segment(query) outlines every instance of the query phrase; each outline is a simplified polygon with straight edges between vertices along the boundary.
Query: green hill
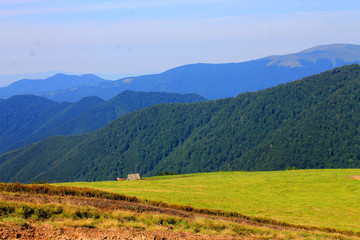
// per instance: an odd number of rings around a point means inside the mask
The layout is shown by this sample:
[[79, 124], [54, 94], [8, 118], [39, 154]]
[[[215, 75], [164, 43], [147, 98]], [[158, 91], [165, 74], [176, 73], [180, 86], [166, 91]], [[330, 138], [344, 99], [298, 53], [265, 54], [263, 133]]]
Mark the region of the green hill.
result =
[[0, 181], [12, 181], [29, 182], [42, 179], [48, 181], [79, 181], [108, 180], [134, 172], [147, 176], [154, 175], [162, 171], [175, 171], [179, 173], [201, 172], [225, 170], [277, 170], [292, 166], [299, 168], [356, 168], [360, 166], [360, 154], [358, 144], [358, 127], [360, 120], [360, 66], [356, 64], [339, 68], [297, 81], [258, 92], [241, 94], [237, 97], [194, 104], [171, 104], [154, 106], [131, 113], [117, 119], [98, 131], [84, 135], [68, 137], [53, 137], [7, 154], [0, 157]]
[[42, 97], [26, 95], [18, 95], [5, 100], [1, 101], [0, 106], [0, 134], [3, 135], [9, 132], [16, 131], [20, 127], [39, 116], [42, 112], [56, 105], [56, 102]]
[[58, 135], [72, 135], [86, 133], [100, 128], [118, 117], [130, 112], [138, 110], [145, 107], [157, 104], [179, 102], [179, 103], [190, 102], [200, 102], [207, 99], [195, 94], [178, 94], [158, 92], [139, 92], [125, 91], [107, 101], [105, 101], [97, 97], [86, 97], [74, 103], [57, 103], [42, 97], [37, 97], [29, 95], [25, 96], [16, 96], [4, 101], [0, 102], [0, 117], [2, 134], [0, 136], [0, 153], [4, 153], [11, 150], [45, 139], [46, 137]]

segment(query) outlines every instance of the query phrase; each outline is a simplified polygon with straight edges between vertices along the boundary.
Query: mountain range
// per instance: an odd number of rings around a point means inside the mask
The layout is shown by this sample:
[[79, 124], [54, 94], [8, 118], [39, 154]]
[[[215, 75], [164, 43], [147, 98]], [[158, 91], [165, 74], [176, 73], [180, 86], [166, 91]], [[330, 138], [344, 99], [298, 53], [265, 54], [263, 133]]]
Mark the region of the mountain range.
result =
[[0, 88], [0, 97], [10, 97], [15, 95], [36, 94], [34, 95], [44, 92], [48, 92], [60, 90], [64, 89], [68, 89], [70, 92], [72, 88], [81, 85], [95, 85], [100, 83], [110, 82], [101, 78], [91, 74], [87, 74], [79, 76], [73, 75], [68, 75], [60, 73], [46, 79], [25, 79], [17, 81], [9, 85], [10, 86]]
[[71, 76], [59, 74], [44, 80], [22, 80], [0, 89], [0, 97], [8, 97], [19, 94], [36, 94], [59, 102], [64, 101], [75, 102], [86, 96], [97, 96], [103, 99], [107, 100], [125, 90], [142, 91], [155, 91], [181, 93], [195, 93], [210, 99], [216, 99], [236, 96], [241, 93], [260, 90], [295, 80], [348, 64], [360, 63], [360, 46], [351, 44], [330, 44], [311, 48], [297, 53], [278, 56], [271, 56], [255, 60], [237, 63], [215, 64], [204, 64], [204, 63], [185, 65], [168, 70], [162, 73], [135, 77], [128, 77], [114, 81], [105, 80], [93, 75]]
[[180, 173], [237, 170], [282, 170], [289, 166], [297, 168], [360, 168], [359, 128], [360, 118], [360, 65], [353, 64], [299, 80], [260, 91], [243, 93], [236, 97], [191, 104], [176, 103], [151, 106], [125, 115], [118, 118], [99, 130], [87, 134], [72, 136], [55, 136], [13, 151], [0, 156], [0, 181], [13, 181], [28, 182], [43, 180], [50, 182], [76, 181], [112, 180], [130, 173], [138, 172], [145, 176], [151, 176], [163, 171], [172, 171]]
[[30, 95], [17, 95], [0, 102], [0, 154], [43, 139], [50, 136], [59, 135], [71, 135], [80, 134], [96, 130], [104, 126], [111, 121], [127, 113], [138, 110], [142, 108], [157, 104], [170, 103], [190, 103], [208, 100], [196, 94], [177, 94], [157, 92], [141, 92], [125, 91], [107, 101], [97, 97], [85, 97], [74, 103], [68, 103], [66, 102], [58, 103], [43, 97]]

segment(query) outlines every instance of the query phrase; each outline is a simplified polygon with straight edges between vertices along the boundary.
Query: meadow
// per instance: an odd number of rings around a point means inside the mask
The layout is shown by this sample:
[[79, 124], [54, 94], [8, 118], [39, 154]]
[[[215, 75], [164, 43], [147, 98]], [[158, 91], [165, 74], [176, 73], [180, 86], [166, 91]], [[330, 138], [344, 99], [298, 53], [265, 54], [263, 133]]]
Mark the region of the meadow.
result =
[[270, 222], [266, 219], [254, 217], [251, 219], [232, 212], [232, 216], [223, 217], [226, 212], [215, 210], [207, 210], [206, 214], [203, 210], [175, 205], [168, 205], [164, 203], [146, 200], [142, 201], [136, 198], [114, 193], [86, 188], [82, 188], [36, 184], [25, 185], [17, 183], [0, 183], [0, 239], [56, 239], [136, 239], [263, 239], [360, 239], [360, 234], [349, 231], [342, 231], [328, 228], [302, 227], [282, 223]]
[[236, 212], [250, 216], [269, 218], [282, 222], [299, 225], [309, 226], [324, 227], [360, 232], [360, 181], [349, 176], [360, 175], [360, 169], [327, 169], [325, 170], [293, 170], [269, 172], [222, 172], [190, 174], [147, 178], [137, 181], [74, 182], [70, 183], [59, 183], [55, 185], [83, 187], [104, 190], [150, 200], [161, 201], [172, 204], [191, 206], [197, 208], [217, 209]]

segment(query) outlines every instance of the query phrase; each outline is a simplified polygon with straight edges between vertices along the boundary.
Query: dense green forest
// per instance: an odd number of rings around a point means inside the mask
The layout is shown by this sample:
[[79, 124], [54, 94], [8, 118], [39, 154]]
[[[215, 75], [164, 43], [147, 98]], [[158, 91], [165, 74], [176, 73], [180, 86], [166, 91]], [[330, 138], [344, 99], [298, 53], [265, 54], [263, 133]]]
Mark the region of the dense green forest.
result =
[[58, 135], [72, 135], [86, 133], [100, 128], [118, 117], [130, 112], [153, 105], [165, 103], [188, 103], [205, 101], [207, 99], [195, 94], [180, 94], [157, 92], [141, 92], [125, 91], [107, 101], [105, 101], [97, 97], [85, 97], [77, 102], [73, 103], [57, 103], [53, 101], [42, 97], [29, 95], [15, 96], [1, 102], [0, 105], [0, 153], [4, 153], [11, 150], [45, 139], [46, 137]]
[[280, 170], [290, 166], [298, 168], [349, 168], [360, 167], [359, 131], [360, 119], [360, 65], [354, 64], [329, 71], [286, 84], [256, 92], [242, 94], [237, 97], [191, 104], [166, 104], [153, 106], [122, 116], [101, 129], [84, 135], [64, 137], [53, 137], [0, 156], [0, 181], [12, 181], [29, 182], [39, 180], [54, 181], [81, 181], [108, 180], [136, 172], [146, 176], [155, 175], [159, 172], [168, 171], [183, 173], [230, 170]]
[[18, 95], [20, 96], [15, 96], [10, 99], [5, 100], [1, 101], [0, 106], [0, 134], [3, 135], [7, 132], [15, 131], [21, 126], [25, 124], [38, 116], [44, 111], [49, 108], [57, 105], [56, 102], [45, 98], [34, 96], [28, 96]]

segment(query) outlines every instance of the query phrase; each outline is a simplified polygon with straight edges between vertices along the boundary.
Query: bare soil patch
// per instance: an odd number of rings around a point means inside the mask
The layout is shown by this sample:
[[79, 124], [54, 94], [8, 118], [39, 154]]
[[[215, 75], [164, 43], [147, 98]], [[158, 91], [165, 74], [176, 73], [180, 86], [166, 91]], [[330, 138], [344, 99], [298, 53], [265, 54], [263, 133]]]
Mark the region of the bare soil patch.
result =
[[[71, 227], [55, 227], [50, 224], [27, 224], [23, 226], [5, 223], [0, 223], [0, 239], [32, 239], [36, 240], [53, 239], [61, 240], [80, 239], [84, 240], [91, 239], [131, 240], [161, 240], [184, 239], [184, 240], [197, 239], [209, 240], [212, 239], [217, 240], [222, 239], [231, 239], [221, 236], [207, 236], [196, 234], [177, 232], [149, 232], [149, 231], [132, 228], [126, 229], [122, 228], [106, 229], [94, 229], [82, 227], [75, 228]], [[235, 239], [237, 238], [230, 238]]]
[[349, 176], [352, 178], [358, 180], [360, 180], [360, 175], [352, 175], [354, 176]]

